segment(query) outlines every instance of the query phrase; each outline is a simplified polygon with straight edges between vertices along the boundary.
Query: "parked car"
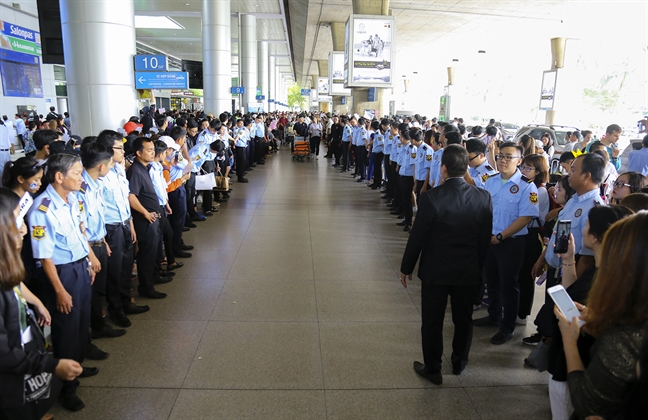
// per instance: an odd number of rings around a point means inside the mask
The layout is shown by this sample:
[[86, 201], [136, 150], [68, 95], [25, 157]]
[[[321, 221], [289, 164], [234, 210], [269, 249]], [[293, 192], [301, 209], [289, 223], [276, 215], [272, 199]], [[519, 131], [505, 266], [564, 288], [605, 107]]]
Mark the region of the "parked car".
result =
[[549, 133], [553, 141], [554, 149], [554, 154], [553, 158], [559, 158], [567, 142], [566, 137], [567, 132], [579, 131], [576, 127], [556, 125], [548, 125], [530, 124], [522, 127], [517, 131], [512, 140], [512, 141], [517, 143], [522, 136], [526, 134], [539, 141], [544, 133]]
[[495, 125], [500, 131], [506, 141], [510, 141], [515, 135], [516, 133], [520, 128], [520, 126], [516, 124], [512, 123], [496, 122]]

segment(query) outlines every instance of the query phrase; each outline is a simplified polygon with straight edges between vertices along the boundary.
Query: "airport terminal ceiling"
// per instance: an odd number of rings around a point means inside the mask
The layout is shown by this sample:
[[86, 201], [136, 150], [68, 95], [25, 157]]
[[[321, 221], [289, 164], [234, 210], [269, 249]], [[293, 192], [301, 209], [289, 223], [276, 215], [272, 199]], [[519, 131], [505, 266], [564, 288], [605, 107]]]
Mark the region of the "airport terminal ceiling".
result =
[[[396, 21], [396, 74], [429, 71], [432, 67], [443, 70], [450, 65], [470, 65], [475, 63], [478, 50], [486, 51], [491, 60], [517, 55], [521, 59], [539, 49], [543, 55], [548, 55], [550, 37], [563, 37], [580, 40], [599, 37], [607, 38], [617, 36], [647, 38], [643, 20], [648, 13], [648, 3], [641, 1], [606, 1], [600, 2], [564, 0], [531, 1], [445, 0], [435, 1], [389, 0], [389, 8]], [[330, 29], [330, 22], [345, 22], [352, 9], [352, 0], [232, 0], [232, 71], [237, 73], [238, 53], [236, 13], [251, 13], [257, 16], [258, 39], [271, 41], [269, 48], [271, 54], [276, 55], [281, 72], [293, 74], [302, 86], [311, 84], [311, 75], [318, 75], [318, 60], [326, 60], [333, 47]], [[201, 0], [159, 0], [153, 1], [135, 0], [136, 15], [168, 16], [183, 27], [179, 29], [137, 29], [137, 40], [181, 59], [201, 60]]]

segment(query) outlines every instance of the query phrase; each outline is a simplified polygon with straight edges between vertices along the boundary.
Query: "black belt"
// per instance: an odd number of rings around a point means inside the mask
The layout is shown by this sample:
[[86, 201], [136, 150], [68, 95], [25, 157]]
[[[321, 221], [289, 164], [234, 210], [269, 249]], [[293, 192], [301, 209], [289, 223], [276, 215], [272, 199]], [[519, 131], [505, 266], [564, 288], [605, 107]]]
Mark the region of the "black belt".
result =
[[102, 240], [94, 241], [88, 241], [89, 245], [92, 247], [98, 247], [104, 245], [105, 241], [105, 238], [100, 239]]
[[0, 149], [1, 152], [8, 151], [10, 151], [10, 149]]
[[110, 223], [106, 225], [111, 226], [119, 226], [121, 225], [126, 226], [130, 226], [130, 222], [132, 219], [130, 216], [126, 221], [122, 222], [114, 223]]

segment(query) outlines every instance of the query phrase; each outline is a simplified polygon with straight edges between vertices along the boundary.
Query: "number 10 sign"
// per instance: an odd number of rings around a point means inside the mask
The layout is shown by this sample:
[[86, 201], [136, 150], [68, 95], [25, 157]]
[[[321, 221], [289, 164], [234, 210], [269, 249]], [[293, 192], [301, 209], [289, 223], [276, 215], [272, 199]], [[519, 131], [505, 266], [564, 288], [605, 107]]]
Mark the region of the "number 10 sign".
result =
[[166, 56], [162, 55], [135, 55], [135, 71], [167, 71], [168, 69], [167, 60]]

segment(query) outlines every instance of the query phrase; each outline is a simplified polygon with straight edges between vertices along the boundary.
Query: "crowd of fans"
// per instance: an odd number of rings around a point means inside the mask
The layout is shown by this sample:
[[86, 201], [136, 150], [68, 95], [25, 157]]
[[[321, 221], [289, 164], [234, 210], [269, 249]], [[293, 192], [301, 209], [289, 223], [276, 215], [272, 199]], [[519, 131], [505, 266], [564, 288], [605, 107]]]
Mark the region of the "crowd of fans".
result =
[[[486, 127], [476, 126], [467, 131], [460, 118], [451, 122], [415, 117], [374, 119], [350, 115], [280, 113], [211, 115], [203, 112], [171, 111], [160, 114], [152, 104], [119, 128], [83, 138], [72, 134], [69, 121], [52, 110], [44, 120], [33, 114], [26, 123], [18, 114], [13, 124], [26, 156], [7, 161], [2, 168], [0, 226], [2, 262], [0, 304], [0, 413], [2, 418], [42, 418], [56, 397], [67, 410], [78, 411], [85, 406], [76, 394], [80, 378], [96, 375], [99, 369], [80, 365], [87, 359], [98, 360], [108, 357], [92, 340], [123, 336], [131, 324], [130, 316], [150, 310], [147, 305], [136, 305], [131, 290], [148, 299], [166, 298], [155, 286], [170, 282], [194, 246], [185, 243], [182, 234], [215, 214], [231, 195], [230, 179], [247, 184], [247, 175], [296, 136], [307, 139], [316, 159], [324, 145], [334, 168], [382, 195], [389, 211], [406, 233], [413, 229], [422, 195], [445, 182], [444, 149], [461, 147], [468, 154], [463, 179], [472, 186], [486, 190], [492, 196], [493, 218], [489, 252], [484, 262], [482, 285], [472, 304], [475, 311], [487, 306], [488, 315], [474, 320], [474, 325], [498, 329], [490, 342], [498, 346], [512, 339], [516, 325], [525, 325], [532, 312], [536, 284], [563, 285], [578, 304], [586, 326], [564, 318], [547, 297], [535, 320], [539, 333], [524, 338], [523, 343], [548, 349], [540, 355], [552, 377], [549, 383], [553, 418], [568, 418], [573, 410], [580, 419], [594, 414], [606, 418], [631, 417], [646, 405], [632, 396], [646, 391], [646, 321], [648, 317], [648, 224], [646, 178], [641, 169], [618, 174], [621, 159], [616, 144], [622, 128], [611, 124], [600, 141], [591, 141], [591, 132], [573, 133], [569, 146], [555, 161], [551, 135], [536, 139], [524, 135], [515, 143], [505, 141], [493, 121]], [[572, 220], [572, 234], [567, 253], [554, 254], [555, 225], [558, 220]], [[48, 344], [43, 337], [43, 326], [52, 327]], [[539, 370], [538, 355], [526, 364]], [[632, 162], [642, 162], [643, 155], [635, 155]]]

